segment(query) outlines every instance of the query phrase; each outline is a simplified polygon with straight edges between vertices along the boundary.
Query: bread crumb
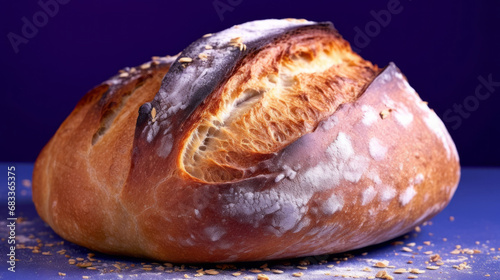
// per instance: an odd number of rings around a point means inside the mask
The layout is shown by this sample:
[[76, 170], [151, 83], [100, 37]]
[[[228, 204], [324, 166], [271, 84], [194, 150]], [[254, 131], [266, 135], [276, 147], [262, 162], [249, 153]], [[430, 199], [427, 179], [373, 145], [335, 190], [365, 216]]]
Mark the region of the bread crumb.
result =
[[439, 254], [435, 254], [431, 256], [430, 259], [431, 262], [436, 262], [440, 260], [441, 260], [441, 258]]
[[213, 33], [209, 33], [202, 36], [202, 38], [205, 38], [210, 37], [214, 34]]
[[474, 254], [474, 250], [468, 249], [464, 249], [463, 252], [464, 253], [471, 255]]
[[457, 266], [458, 265], [453, 265], [452, 267], [458, 270], [468, 269], [472, 268], [466, 263], [468, 262], [464, 262]]
[[280, 274], [285, 273], [281, 270], [277, 269], [272, 269], [271, 272], [276, 274]]
[[243, 273], [239, 272], [235, 272], [231, 274], [236, 277], [241, 275]]
[[90, 267], [92, 266], [92, 262], [80, 262], [82, 263], [77, 263], [76, 266], [81, 268], [85, 268]]
[[388, 279], [390, 280], [395, 279], [384, 270], [380, 271], [374, 276], [377, 278], [384, 279]]
[[378, 262], [374, 264], [374, 266], [380, 268], [384, 268], [388, 266], [389, 262], [387, 261], [380, 261], [382, 262]]
[[299, 265], [304, 266], [310, 265], [310, 261], [306, 260], [303, 260], [299, 262]]
[[61, 276], [66, 276], [66, 273], [60, 272], [58, 272], [58, 275]]
[[397, 268], [394, 272], [394, 273], [399, 274], [405, 273], [408, 271], [406, 269], [402, 268], [398, 269]]
[[257, 277], [258, 280], [268, 280], [270, 279], [267, 275], [263, 274], [258, 274]]
[[385, 109], [380, 112], [380, 117], [383, 119], [387, 118], [389, 115], [391, 111], [392, 113], [392, 109]]
[[300, 277], [304, 275], [304, 273], [302, 272], [295, 272], [297, 273], [293, 273], [292, 276], [296, 277]]
[[439, 269], [439, 266], [427, 266], [426, 269], [431, 270], [435, 270]]
[[211, 269], [203, 271], [207, 274], [212, 275], [216, 275], [220, 273], [216, 270], [214, 269]]
[[413, 250], [407, 247], [402, 247], [402, 249], [401, 250], [405, 252], [412, 252]]
[[413, 274], [420, 274], [425, 273], [425, 271], [417, 269], [410, 269], [409, 272]]
[[450, 216], [449, 219], [449, 220], [453, 222], [455, 220], [454, 216]]

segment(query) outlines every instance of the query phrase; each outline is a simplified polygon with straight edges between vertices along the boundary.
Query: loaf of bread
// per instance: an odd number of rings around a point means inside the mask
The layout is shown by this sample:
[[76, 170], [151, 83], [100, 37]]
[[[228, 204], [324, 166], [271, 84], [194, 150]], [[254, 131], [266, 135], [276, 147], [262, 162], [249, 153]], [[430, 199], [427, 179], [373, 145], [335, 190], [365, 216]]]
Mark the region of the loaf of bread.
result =
[[418, 95], [393, 63], [381, 69], [355, 54], [330, 23], [319, 23], [302, 20], [287, 19], [254, 21], [201, 37], [175, 57], [157, 58], [139, 67], [126, 69], [86, 94], [43, 150], [36, 161], [33, 180], [33, 199], [39, 215], [63, 238], [96, 251], [176, 262], [225, 262], [275, 259], [346, 251], [382, 242], [404, 234], [442, 210], [453, 196], [459, 180], [460, 170], [456, 148], [443, 123]]

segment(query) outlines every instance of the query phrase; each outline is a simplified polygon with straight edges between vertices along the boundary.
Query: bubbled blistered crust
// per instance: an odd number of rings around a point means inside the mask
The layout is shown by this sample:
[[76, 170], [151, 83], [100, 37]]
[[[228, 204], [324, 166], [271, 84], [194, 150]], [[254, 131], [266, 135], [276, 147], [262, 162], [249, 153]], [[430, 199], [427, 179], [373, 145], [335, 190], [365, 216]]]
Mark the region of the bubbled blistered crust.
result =
[[[456, 149], [442, 122], [410, 86], [397, 67], [392, 63], [382, 71], [353, 53], [330, 24], [295, 20], [267, 20], [247, 23], [200, 39], [186, 48], [172, 64], [165, 62], [161, 71], [139, 72], [119, 83], [107, 82], [84, 97], [42, 152], [35, 166], [33, 187], [35, 204], [40, 215], [58, 234], [71, 241], [98, 251], [176, 262], [220, 262], [261, 260], [340, 252], [382, 242], [404, 233], [441, 211], [450, 200], [457, 186], [460, 173]], [[168, 70], [160, 84], [160, 77]]]

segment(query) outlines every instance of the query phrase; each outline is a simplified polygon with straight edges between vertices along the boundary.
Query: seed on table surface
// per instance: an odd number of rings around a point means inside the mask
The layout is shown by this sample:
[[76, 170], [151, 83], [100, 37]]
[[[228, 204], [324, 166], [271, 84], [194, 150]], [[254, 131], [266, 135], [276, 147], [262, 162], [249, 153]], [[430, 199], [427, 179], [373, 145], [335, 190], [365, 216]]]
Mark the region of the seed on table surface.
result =
[[401, 274], [407, 272], [407, 270], [403, 268], [399, 268], [401, 269], [396, 269], [394, 272], [394, 273], [399, 274]]
[[407, 247], [402, 247], [402, 249], [401, 250], [405, 252], [413, 252], [413, 250]]
[[216, 270], [214, 269], [211, 269], [203, 271], [207, 274], [212, 275], [216, 275], [220, 273]]
[[388, 266], [389, 262], [387, 261], [380, 261], [382, 262], [378, 262], [374, 264], [375, 267], [384, 268]]

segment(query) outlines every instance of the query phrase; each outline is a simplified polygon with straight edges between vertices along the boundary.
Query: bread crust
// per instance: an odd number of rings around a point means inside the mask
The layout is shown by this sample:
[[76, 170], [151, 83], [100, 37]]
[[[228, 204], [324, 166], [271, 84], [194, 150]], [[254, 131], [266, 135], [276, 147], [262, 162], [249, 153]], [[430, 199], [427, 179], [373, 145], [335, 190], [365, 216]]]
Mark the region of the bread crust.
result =
[[[210, 170], [245, 170], [240, 177], [231, 174], [223, 180], [209, 180], [186, 170], [185, 154], [202, 120], [222, 110], [224, 88], [242, 67], [256, 62], [266, 48], [272, 48], [273, 57], [283, 57], [283, 49], [276, 47], [282, 42], [296, 45], [306, 41], [304, 34], [349, 48], [330, 24], [292, 20], [249, 23], [196, 41], [177, 57], [157, 60], [157, 66], [127, 72], [95, 88], [82, 99], [41, 153], [36, 163], [33, 178], [33, 200], [40, 215], [62, 238], [97, 251], [176, 262], [221, 262], [262, 260], [341, 252], [379, 243], [403, 234], [441, 211], [451, 199], [459, 181], [460, 169], [457, 151], [443, 123], [410, 86], [398, 68], [392, 63], [380, 72], [377, 67], [360, 60], [357, 79], [369, 79], [362, 88], [328, 108], [315, 110], [314, 126], [305, 126], [270, 151], [256, 150], [241, 156], [250, 158], [258, 154], [250, 168], [226, 164]], [[339, 75], [341, 82], [344, 90], [349, 81]], [[329, 94], [343, 95], [334, 86]], [[198, 55], [208, 50], [206, 57]]]

